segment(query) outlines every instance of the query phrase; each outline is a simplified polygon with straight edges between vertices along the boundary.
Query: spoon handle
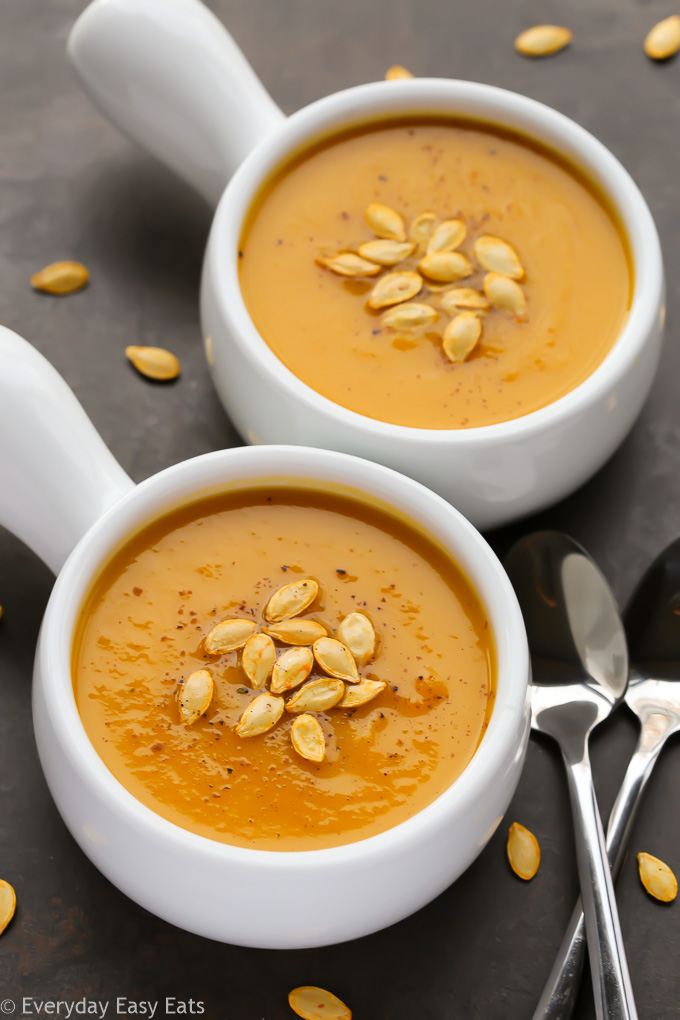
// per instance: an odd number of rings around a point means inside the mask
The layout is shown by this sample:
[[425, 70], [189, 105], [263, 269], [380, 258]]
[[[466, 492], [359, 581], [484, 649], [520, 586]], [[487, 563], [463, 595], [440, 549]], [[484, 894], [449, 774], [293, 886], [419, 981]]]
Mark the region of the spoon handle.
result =
[[[573, 1012], [580, 984], [586, 948], [585, 920], [580, 898], [575, 907], [548, 979], [533, 1016], [533, 1020], [569, 1020]], [[665, 739], [658, 740], [652, 747], [644, 724], [635, 751], [630, 761], [610, 816], [607, 833], [607, 850], [614, 880], [620, 870], [631, 829], [643, 791]]]
[[593, 984], [597, 1020], [638, 1020], [618, 916], [612, 878], [593, 783], [586, 742], [582, 754], [574, 757], [564, 754], [574, 819], [577, 859]]

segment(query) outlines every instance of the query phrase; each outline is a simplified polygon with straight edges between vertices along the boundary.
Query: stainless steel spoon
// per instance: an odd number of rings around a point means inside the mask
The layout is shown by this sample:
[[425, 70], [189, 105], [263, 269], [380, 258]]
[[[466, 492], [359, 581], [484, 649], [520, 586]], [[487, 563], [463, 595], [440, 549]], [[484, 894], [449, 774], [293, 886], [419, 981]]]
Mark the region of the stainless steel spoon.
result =
[[616, 706], [625, 693], [628, 679], [628, 659], [624, 629], [615, 601], [604, 576], [583, 549], [564, 534], [546, 531], [527, 536], [513, 547], [504, 562], [523, 611], [532, 658], [533, 679], [531, 692], [532, 728], [555, 739], [560, 747], [567, 772], [574, 821], [578, 868], [593, 981], [596, 1015], [603, 1020], [636, 1020], [637, 1015], [625, 954], [605, 842], [593, 785], [588, 746], [590, 733]]
[[[631, 673], [625, 702], [642, 723], [638, 741], [610, 816], [607, 833], [607, 849], [614, 879], [618, 875], [642, 793], [666, 740], [680, 730], [680, 538], [670, 545], [652, 564], [638, 585], [629, 603], [625, 616], [631, 663]], [[532, 1020], [568, 1020], [572, 1015], [579, 987], [585, 953], [586, 933], [580, 900], [576, 906], [534, 1016]]]

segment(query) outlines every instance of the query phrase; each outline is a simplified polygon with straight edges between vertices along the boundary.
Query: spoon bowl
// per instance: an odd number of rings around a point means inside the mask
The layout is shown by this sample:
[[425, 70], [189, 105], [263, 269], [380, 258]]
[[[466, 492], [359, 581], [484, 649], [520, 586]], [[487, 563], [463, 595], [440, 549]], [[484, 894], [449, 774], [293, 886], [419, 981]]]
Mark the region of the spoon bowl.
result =
[[629, 643], [631, 663], [630, 683], [625, 698], [628, 707], [640, 718], [647, 747], [660, 746], [668, 736], [680, 729], [680, 539], [676, 539], [652, 563], [637, 586], [628, 604], [625, 615], [625, 624]]
[[632, 666], [631, 685], [626, 698], [629, 705], [633, 687], [638, 679], [652, 677], [659, 680], [667, 680], [677, 689], [680, 676], [680, 539], [676, 539], [657, 558], [647, 570], [634, 592], [626, 608], [625, 621]]
[[537, 532], [518, 542], [504, 560], [523, 611], [532, 653], [532, 728], [558, 739], [567, 730], [571, 733], [572, 723], [562, 710], [566, 705], [588, 731], [609, 715], [626, 691], [628, 662], [624, 629], [611, 590], [595, 563], [573, 539], [556, 532]]

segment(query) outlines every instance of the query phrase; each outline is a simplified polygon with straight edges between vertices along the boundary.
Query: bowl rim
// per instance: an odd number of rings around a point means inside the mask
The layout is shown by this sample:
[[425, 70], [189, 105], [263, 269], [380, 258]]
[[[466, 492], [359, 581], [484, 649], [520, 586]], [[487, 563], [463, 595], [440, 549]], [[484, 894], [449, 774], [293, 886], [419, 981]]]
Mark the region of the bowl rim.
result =
[[[478, 811], [480, 799], [511, 761], [522, 757], [528, 737], [529, 652], [521, 612], [513, 588], [498, 558], [480, 533], [443, 498], [403, 474], [351, 455], [297, 446], [258, 446], [215, 451], [166, 468], [129, 491], [96, 522], [73, 550], [55, 583], [44, 618], [35, 666], [52, 730], [50, 739], [56, 741], [75, 772], [86, 781], [103, 805], [137, 833], [184, 853], [242, 867], [293, 869], [351, 864], [379, 855], [386, 858], [428, 838], [452, 817]], [[71, 673], [71, 652], [74, 629], [87, 590], [111, 552], [144, 523], [174, 507], [235, 481], [266, 479], [273, 477], [340, 482], [407, 514], [443, 544], [468, 577], [486, 613], [496, 645], [497, 687], [489, 724], [474, 755], [459, 777], [425, 808], [384, 832], [337, 847], [307, 850], [283, 851], [238, 847], [199, 835], [168, 820], [140, 802], [109, 770], [89, 740], [77, 708]]]
[[[259, 143], [235, 172], [217, 205], [202, 275], [211, 279], [217, 307], [234, 343], [272, 387], [284, 390], [300, 407], [379, 441], [470, 448], [519, 440], [581, 416], [586, 408], [606, 398], [630, 369], [652, 334], [650, 327], [657, 315], [663, 284], [663, 265], [659, 237], [648, 205], [629, 173], [605, 145], [569, 117], [532, 98], [491, 85], [455, 79], [420, 78], [407, 80], [375, 82], [350, 88], [318, 100], [291, 115], [279, 129]], [[243, 223], [261, 182], [292, 153], [319, 138], [358, 124], [400, 115], [450, 114], [511, 128], [545, 146], [578, 167], [605, 193], [617, 214], [627, 237], [633, 266], [633, 292], [629, 312], [619, 336], [596, 369], [576, 387], [548, 405], [508, 421], [461, 429], [434, 429], [400, 425], [372, 418], [347, 408], [322, 395], [288, 369], [259, 334], [246, 307], [238, 281], [238, 248]]]

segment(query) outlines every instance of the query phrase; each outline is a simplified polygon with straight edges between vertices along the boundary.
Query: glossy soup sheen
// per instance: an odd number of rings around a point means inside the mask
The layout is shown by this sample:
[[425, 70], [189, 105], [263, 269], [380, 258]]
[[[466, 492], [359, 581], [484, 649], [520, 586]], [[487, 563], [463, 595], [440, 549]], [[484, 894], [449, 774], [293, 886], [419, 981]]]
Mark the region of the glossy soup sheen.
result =
[[[436, 429], [482, 426], [519, 417], [557, 400], [588, 377], [608, 353], [626, 320], [633, 288], [630, 261], [622, 230], [602, 198], [584, 176], [554, 154], [518, 136], [481, 124], [420, 118], [370, 126], [325, 140], [295, 158], [267, 183], [250, 211], [241, 241], [239, 265], [242, 294], [256, 329], [282, 362], [314, 390], [350, 410], [394, 424]], [[525, 269], [526, 314], [518, 318], [495, 310], [484, 317], [482, 340], [464, 364], [452, 364], [442, 353], [442, 336], [448, 315], [415, 337], [381, 326], [380, 315], [365, 304], [373, 282], [342, 278], [316, 264], [317, 257], [354, 249], [373, 238], [363, 215], [369, 202], [385, 203], [409, 221], [429, 209], [441, 219], [463, 218], [469, 232], [459, 251], [470, 256], [475, 239], [484, 233], [499, 236], [515, 248]], [[482, 287], [483, 271], [453, 285]], [[438, 306], [437, 296], [424, 290], [412, 300]], [[414, 270], [423, 249], [397, 268]]]
[[[78, 708], [89, 739], [114, 776], [142, 803], [179, 826], [224, 843], [267, 850], [304, 850], [341, 845], [387, 830], [428, 805], [457, 778], [473, 756], [486, 726], [495, 688], [495, 652], [485, 615], [468, 581], [443, 550], [404, 521], [344, 494], [276, 487], [219, 494], [175, 510], [144, 528], [115, 554], [94, 585], [84, 605], [73, 648], [73, 678]], [[376, 659], [360, 671], [364, 676], [388, 681], [388, 686], [374, 701], [354, 710], [334, 708], [319, 717], [326, 735], [327, 761], [319, 764], [303, 760], [291, 748], [288, 712], [273, 731], [258, 737], [238, 738], [233, 726], [254, 696], [241, 670], [237, 651], [212, 660], [203, 655], [202, 638], [222, 617], [243, 616], [263, 622], [262, 611], [271, 594], [284, 583], [302, 576], [315, 577], [321, 594], [304, 615], [336, 627], [345, 614], [359, 609], [371, 617], [381, 638]], [[178, 681], [203, 666], [211, 669], [217, 692], [206, 715], [191, 727], [180, 724], [175, 694]]]

